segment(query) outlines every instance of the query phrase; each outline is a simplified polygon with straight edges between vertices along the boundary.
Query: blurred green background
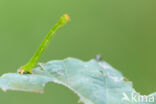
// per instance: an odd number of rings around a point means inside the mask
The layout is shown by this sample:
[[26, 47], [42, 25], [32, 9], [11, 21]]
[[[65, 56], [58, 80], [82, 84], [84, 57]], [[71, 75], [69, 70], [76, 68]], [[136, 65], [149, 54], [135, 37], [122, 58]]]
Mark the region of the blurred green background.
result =
[[[156, 91], [156, 54], [156, 1], [154, 0], [0, 0], [0, 65], [1, 67], [0, 74], [11, 72], [15, 72], [19, 67], [27, 62], [33, 54], [38, 46], [49, 30], [57, 21], [62, 14], [67, 13], [71, 16], [71, 22], [57, 33], [46, 51], [39, 61], [44, 62], [49, 60], [62, 59], [68, 57], [75, 57], [84, 60], [88, 60], [95, 57], [99, 53], [104, 57], [102, 58], [123, 73], [125, 77], [132, 81], [137, 91], [143, 94], [148, 94]], [[54, 84], [48, 84], [45, 88], [45, 94], [26, 93], [24, 92], [8, 91], [7, 93], [0, 91], [0, 104], [77, 104], [78, 98], [75, 94], [68, 89], [62, 86]]]

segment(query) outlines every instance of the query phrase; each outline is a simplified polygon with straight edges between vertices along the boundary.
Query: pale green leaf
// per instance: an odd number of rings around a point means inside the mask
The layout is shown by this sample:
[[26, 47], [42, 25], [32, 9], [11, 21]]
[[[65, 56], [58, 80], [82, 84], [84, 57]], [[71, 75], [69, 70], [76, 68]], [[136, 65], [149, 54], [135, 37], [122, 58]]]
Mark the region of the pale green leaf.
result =
[[[73, 58], [66, 58], [68, 59], [60, 60], [50, 61], [47, 63], [43, 63], [45, 64], [39, 63], [40, 67], [33, 69], [33, 74], [27, 74], [23, 75], [16, 73], [11, 73], [5, 74], [0, 77], [0, 88], [5, 91], [8, 90], [17, 90], [22, 91], [37, 92], [42, 93], [44, 87], [47, 82], [52, 82], [57, 83], [63, 85], [67, 87], [76, 93], [80, 98], [80, 102], [82, 102], [85, 104], [156, 104], [156, 93], [146, 96], [142, 96], [133, 89], [132, 84], [130, 81], [126, 81], [122, 74], [118, 71], [105, 62], [101, 61], [100, 62], [95, 60], [94, 59], [87, 62], [81, 61], [77, 59]], [[142, 98], [144, 99], [140, 99], [140, 97]], [[133, 94], [134, 96], [131, 95]]]

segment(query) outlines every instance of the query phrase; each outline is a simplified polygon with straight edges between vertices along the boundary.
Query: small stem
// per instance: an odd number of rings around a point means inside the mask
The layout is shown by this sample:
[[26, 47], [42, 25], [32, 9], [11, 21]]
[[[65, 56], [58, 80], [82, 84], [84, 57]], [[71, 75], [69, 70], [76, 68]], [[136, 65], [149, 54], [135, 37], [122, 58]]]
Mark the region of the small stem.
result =
[[60, 19], [49, 32], [44, 39], [37, 50], [34, 55], [27, 64], [23, 66], [19, 69], [19, 73], [23, 74], [24, 73], [32, 73], [32, 70], [36, 65], [40, 57], [48, 45], [50, 41], [58, 29], [67, 23], [70, 19], [68, 15], [66, 14], [64, 15], [60, 18]]

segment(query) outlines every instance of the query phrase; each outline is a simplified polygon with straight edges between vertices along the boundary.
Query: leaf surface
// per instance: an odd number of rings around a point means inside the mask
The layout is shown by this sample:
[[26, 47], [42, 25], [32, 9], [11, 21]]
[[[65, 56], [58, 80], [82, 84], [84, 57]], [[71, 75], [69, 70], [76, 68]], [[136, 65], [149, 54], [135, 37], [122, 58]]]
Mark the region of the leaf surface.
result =
[[[147, 96], [142, 96], [133, 89], [132, 84], [130, 81], [126, 81], [122, 74], [107, 63], [103, 61], [97, 61], [93, 59], [87, 62], [82, 61], [74, 58], [66, 58], [68, 59], [50, 61], [46, 63], [39, 63], [40, 67], [33, 69], [33, 74], [24, 74], [24, 75], [16, 73], [9, 73], [5, 74], [0, 77], [0, 88], [5, 91], [8, 90], [15, 90], [31, 92], [37, 92], [42, 93], [44, 87], [46, 83], [50, 82], [57, 83], [63, 85], [67, 87], [76, 93], [80, 98], [80, 102], [82, 102], [85, 104], [156, 104], [156, 93], [151, 94]], [[142, 99], [139, 98], [141, 97]]]

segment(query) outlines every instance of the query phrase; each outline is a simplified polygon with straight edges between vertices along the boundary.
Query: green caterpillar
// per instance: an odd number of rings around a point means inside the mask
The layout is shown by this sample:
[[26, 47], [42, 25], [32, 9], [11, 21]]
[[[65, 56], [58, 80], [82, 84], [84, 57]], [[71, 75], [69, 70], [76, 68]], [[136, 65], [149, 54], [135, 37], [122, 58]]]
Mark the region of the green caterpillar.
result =
[[66, 24], [67, 24], [68, 21], [69, 23], [70, 17], [66, 14], [64, 14], [59, 20], [52, 28], [46, 36], [42, 42], [37, 50], [34, 55], [27, 64], [21, 67], [18, 71], [19, 73], [23, 74], [27, 73], [31, 74], [32, 72], [32, 70], [36, 65], [40, 57], [48, 45], [51, 39], [59, 28], [60, 28]]

